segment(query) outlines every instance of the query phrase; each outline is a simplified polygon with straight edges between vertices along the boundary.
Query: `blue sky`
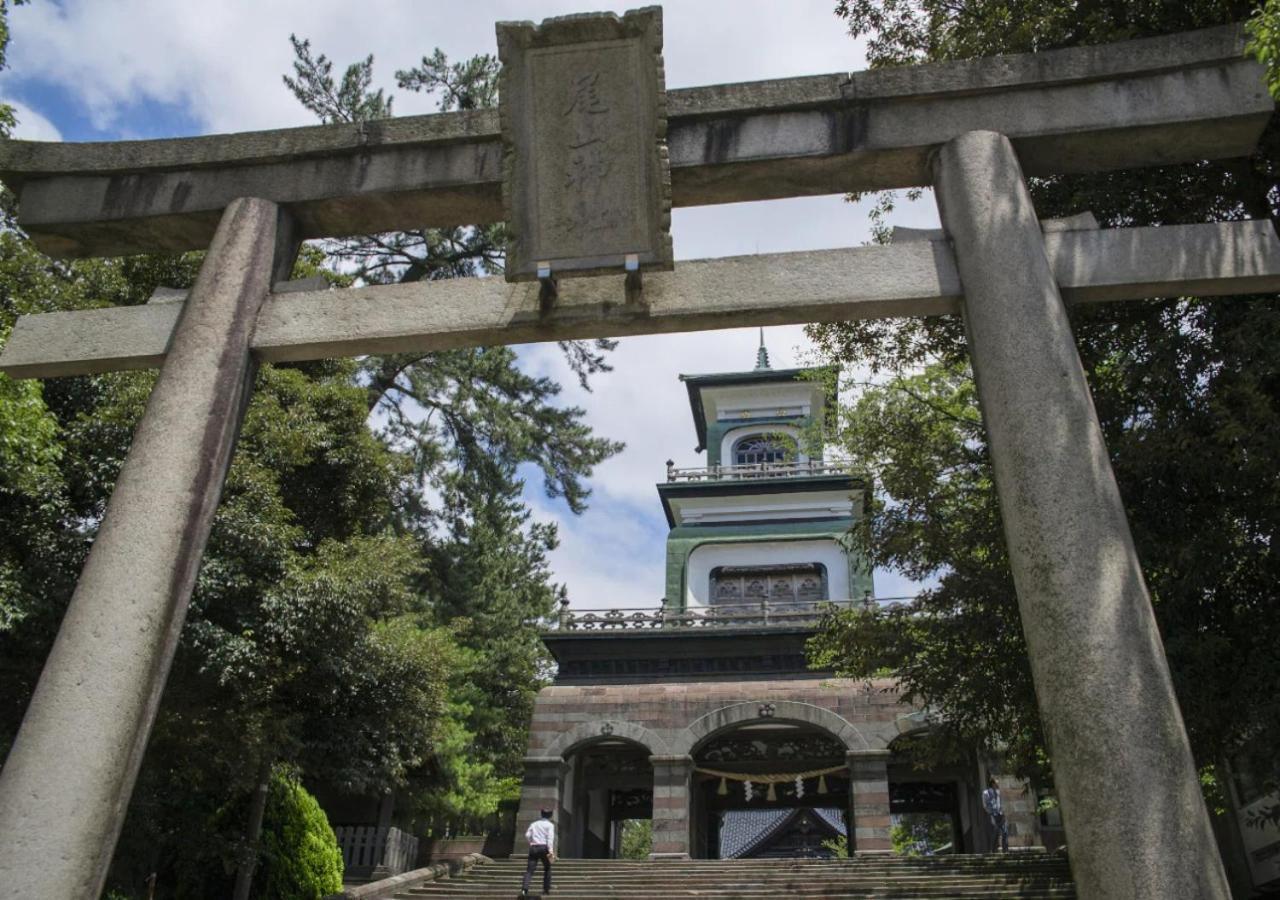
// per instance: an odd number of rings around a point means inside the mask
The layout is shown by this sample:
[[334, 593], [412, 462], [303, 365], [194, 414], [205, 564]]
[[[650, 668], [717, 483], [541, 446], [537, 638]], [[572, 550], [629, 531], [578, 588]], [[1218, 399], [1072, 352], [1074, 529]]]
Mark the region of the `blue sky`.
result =
[[[398, 115], [433, 112], [432, 98], [394, 90], [394, 75], [439, 46], [452, 58], [495, 52], [493, 25], [496, 20], [531, 19], [601, 8], [622, 11], [635, 3], [507, 0], [454, 5], [420, 0], [369, 0], [358, 9], [338, 0], [41, 0], [11, 11], [10, 69], [0, 74], [0, 97], [18, 107], [18, 137], [43, 140], [104, 140], [169, 137], [314, 124], [280, 81], [292, 63], [289, 34], [311, 38], [315, 51], [334, 58], [338, 69], [373, 52], [376, 84], [395, 91]], [[575, 607], [652, 606], [662, 596], [665, 523], [655, 491], [669, 457], [681, 465], [699, 465], [682, 373], [742, 370], [754, 364], [757, 333], [749, 329], [624, 339], [613, 357], [615, 372], [595, 378], [591, 393], [581, 391], [553, 344], [521, 348], [522, 365], [557, 378], [565, 387], [563, 401], [582, 407], [597, 432], [626, 442], [627, 450], [597, 469], [591, 509], [580, 517], [545, 497], [533, 472], [525, 496], [538, 517], [558, 522], [562, 544], [553, 557], [554, 576], [567, 584]], [[678, 0], [664, 4], [664, 52], [668, 88], [857, 70], [865, 65], [861, 46], [847, 36], [830, 0]], [[858, 245], [869, 239], [865, 208], [836, 196], [675, 210], [672, 229], [677, 259]], [[810, 350], [801, 327], [766, 328], [766, 338], [775, 367], [803, 364]], [[937, 225], [932, 200], [901, 206], [894, 222], [923, 228]], [[914, 588], [890, 572], [876, 573], [877, 594], [898, 597]]]

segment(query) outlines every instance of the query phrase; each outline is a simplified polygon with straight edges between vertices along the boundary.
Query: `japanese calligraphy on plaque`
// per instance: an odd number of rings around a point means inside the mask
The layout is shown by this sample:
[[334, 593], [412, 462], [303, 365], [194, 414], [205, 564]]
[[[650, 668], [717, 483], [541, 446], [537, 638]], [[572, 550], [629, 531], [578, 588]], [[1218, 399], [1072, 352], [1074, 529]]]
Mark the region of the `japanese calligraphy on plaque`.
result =
[[670, 177], [666, 143], [665, 83], [661, 53], [661, 8], [650, 7], [620, 15], [605, 13], [547, 19], [537, 26], [527, 22], [497, 24], [499, 55], [503, 65], [500, 86], [500, 112], [504, 150], [503, 193], [510, 235], [506, 274], [509, 281], [532, 280], [549, 267], [553, 277], [623, 272], [624, 268], [671, 270]]

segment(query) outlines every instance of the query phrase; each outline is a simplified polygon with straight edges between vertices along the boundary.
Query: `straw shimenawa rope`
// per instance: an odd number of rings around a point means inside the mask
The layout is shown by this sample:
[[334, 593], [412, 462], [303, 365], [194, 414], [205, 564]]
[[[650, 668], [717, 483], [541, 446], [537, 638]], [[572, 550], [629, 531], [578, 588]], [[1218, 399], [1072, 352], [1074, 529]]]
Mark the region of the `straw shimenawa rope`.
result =
[[694, 771], [699, 774], [745, 782], [752, 782], [758, 784], [775, 784], [793, 781], [797, 779], [808, 779], [848, 771], [848, 765], [839, 765], [831, 767], [795, 773], [779, 774], [747, 774], [735, 773], [697, 767]]

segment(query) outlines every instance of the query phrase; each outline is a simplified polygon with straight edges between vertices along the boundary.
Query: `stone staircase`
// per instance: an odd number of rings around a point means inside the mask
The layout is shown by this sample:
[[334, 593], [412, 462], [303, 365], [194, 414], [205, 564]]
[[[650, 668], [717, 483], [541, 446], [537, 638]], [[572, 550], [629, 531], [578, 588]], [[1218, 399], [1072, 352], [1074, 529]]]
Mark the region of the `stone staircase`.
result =
[[[1065, 857], [1038, 852], [1004, 855], [966, 855], [923, 858], [883, 857], [842, 860], [671, 860], [651, 861], [566, 859], [553, 864], [553, 894], [555, 898], [668, 898], [693, 897], [726, 900], [733, 898], [829, 897], [906, 900], [912, 898], [1016, 898], [1020, 900], [1045, 900], [1076, 897]], [[403, 889], [394, 898], [512, 898], [518, 896], [525, 863], [521, 860], [500, 860], [479, 865], [464, 875]], [[542, 878], [540, 867], [531, 886], [531, 896], [538, 896]]]

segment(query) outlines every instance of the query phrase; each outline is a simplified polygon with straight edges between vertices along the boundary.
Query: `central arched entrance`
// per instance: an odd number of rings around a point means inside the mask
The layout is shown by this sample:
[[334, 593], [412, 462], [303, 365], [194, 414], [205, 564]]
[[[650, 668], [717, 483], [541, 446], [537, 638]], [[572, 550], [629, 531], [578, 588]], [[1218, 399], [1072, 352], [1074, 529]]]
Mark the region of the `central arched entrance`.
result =
[[982, 810], [981, 795], [983, 780], [978, 758], [972, 749], [950, 748], [946, 751], [921, 752], [919, 746], [928, 743], [930, 731], [924, 728], [902, 734], [889, 745], [893, 754], [888, 767], [889, 795], [892, 826], [891, 836], [898, 851], [925, 855], [974, 852], [989, 849], [985, 814]]
[[570, 858], [617, 858], [623, 854], [629, 832], [650, 822], [653, 814], [653, 769], [649, 759], [650, 751], [639, 743], [624, 739], [604, 738], [577, 747], [565, 755], [566, 768], [563, 787], [561, 822], [561, 855]]
[[849, 782], [845, 742], [814, 724], [765, 720], [730, 727], [707, 738], [693, 750], [694, 771], [691, 800], [692, 855], [704, 858], [810, 858], [835, 856], [839, 846], [847, 847]]

